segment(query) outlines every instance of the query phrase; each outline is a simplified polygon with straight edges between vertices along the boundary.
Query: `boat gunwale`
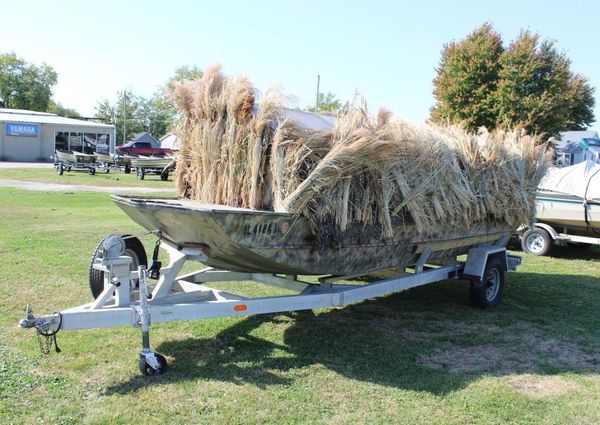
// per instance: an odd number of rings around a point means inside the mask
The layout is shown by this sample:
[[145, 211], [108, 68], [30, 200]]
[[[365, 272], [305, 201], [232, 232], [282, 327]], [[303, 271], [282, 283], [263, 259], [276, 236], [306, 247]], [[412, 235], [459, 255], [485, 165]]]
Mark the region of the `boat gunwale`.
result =
[[278, 216], [282, 218], [295, 218], [294, 214], [288, 213], [263, 210], [254, 210], [238, 207], [222, 206], [215, 204], [206, 203], [206, 205], [210, 205], [217, 208], [208, 207], [204, 208], [197, 206], [188, 206], [181, 204], [166, 202], [164, 201], [181, 201], [181, 198], [172, 197], [158, 198], [121, 195], [112, 194], [111, 198], [113, 202], [127, 204], [133, 206], [138, 206], [142, 204], [164, 208], [169, 208], [181, 210], [185, 210], [203, 212], [230, 213], [238, 214]]

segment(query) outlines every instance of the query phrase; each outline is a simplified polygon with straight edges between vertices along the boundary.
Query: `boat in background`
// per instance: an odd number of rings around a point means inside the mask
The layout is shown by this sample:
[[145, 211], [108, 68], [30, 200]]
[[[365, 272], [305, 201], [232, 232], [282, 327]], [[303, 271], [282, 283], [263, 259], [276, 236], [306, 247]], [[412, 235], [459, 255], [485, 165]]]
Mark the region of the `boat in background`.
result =
[[536, 220], [558, 228], [565, 229], [569, 232], [586, 236], [600, 237], [600, 164], [591, 161], [587, 161], [568, 167], [555, 169], [551, 169], [540, 184], [536, 198], [537, 204]]
[[589, 160], [569, 167], [550, 169], [540, 184], [536, 196], [536, 223], [531, 227], [521, 229], [519, 234], [523, 251], [539, 256], [547, 255], [555, 243], [569, 243], [577, 245], [600, 245], [600, 164]]

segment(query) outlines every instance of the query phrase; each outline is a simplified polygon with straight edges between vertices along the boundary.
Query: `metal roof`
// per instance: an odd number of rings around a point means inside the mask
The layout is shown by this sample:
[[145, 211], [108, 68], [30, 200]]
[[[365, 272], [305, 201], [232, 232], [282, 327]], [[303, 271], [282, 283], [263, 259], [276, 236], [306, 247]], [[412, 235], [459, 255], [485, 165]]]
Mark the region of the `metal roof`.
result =
[[0, 122], [8, 121], [9, 122], [16, 122], [40, 124], [45, 124], [66, 125], [84, 127], [107, 128], [114, 129], [113, 125], [77, 119], [62, 117], [55, 114], [43, 112], [32, 111], [13, 109], [8, 109], [0, 108]]
[[573, 153], [580, 152], [583, 150], [580, 142], [584, 139], [598, 139], [599, 137], [597, 131], [566, 131], [564, 132], [560, 132], [560, 140], [554, 143], [558, 151], [566, 153]]
[[157, 147], [160, 146], [160, 142], [149, 133], [147, 132], [140, 132], [142, 133], [137, 133], [133, 135], [133, 137], [129, 139], [129, 142], [133, 141], [136, 142], [140, 141], [141, 142], [151, 142], [153, 147]]

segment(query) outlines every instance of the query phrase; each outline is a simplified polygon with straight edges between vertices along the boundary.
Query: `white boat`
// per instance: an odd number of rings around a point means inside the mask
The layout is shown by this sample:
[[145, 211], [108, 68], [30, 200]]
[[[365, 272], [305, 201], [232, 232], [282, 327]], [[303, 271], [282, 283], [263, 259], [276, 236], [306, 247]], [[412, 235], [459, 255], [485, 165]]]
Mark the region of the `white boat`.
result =
[[563, 233], [579, 234], [583, 236], [600, 237], [600, 164], [591, 161], [587, 161], [568, 167], [549, 170], [548, 174], [540, 184], [536, 198], [537, 205], [536, 221], [550, 225]]

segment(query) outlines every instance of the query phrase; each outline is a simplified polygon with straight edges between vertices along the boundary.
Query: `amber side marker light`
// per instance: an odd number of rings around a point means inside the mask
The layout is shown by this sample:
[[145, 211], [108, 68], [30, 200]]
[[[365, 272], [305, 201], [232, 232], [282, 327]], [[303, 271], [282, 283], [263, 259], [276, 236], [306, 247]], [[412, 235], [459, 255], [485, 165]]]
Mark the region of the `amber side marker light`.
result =
[[239, 312], [248, 310], [247, 309], [247, 305], [244, 304], [234, 305], [234, 310]]

